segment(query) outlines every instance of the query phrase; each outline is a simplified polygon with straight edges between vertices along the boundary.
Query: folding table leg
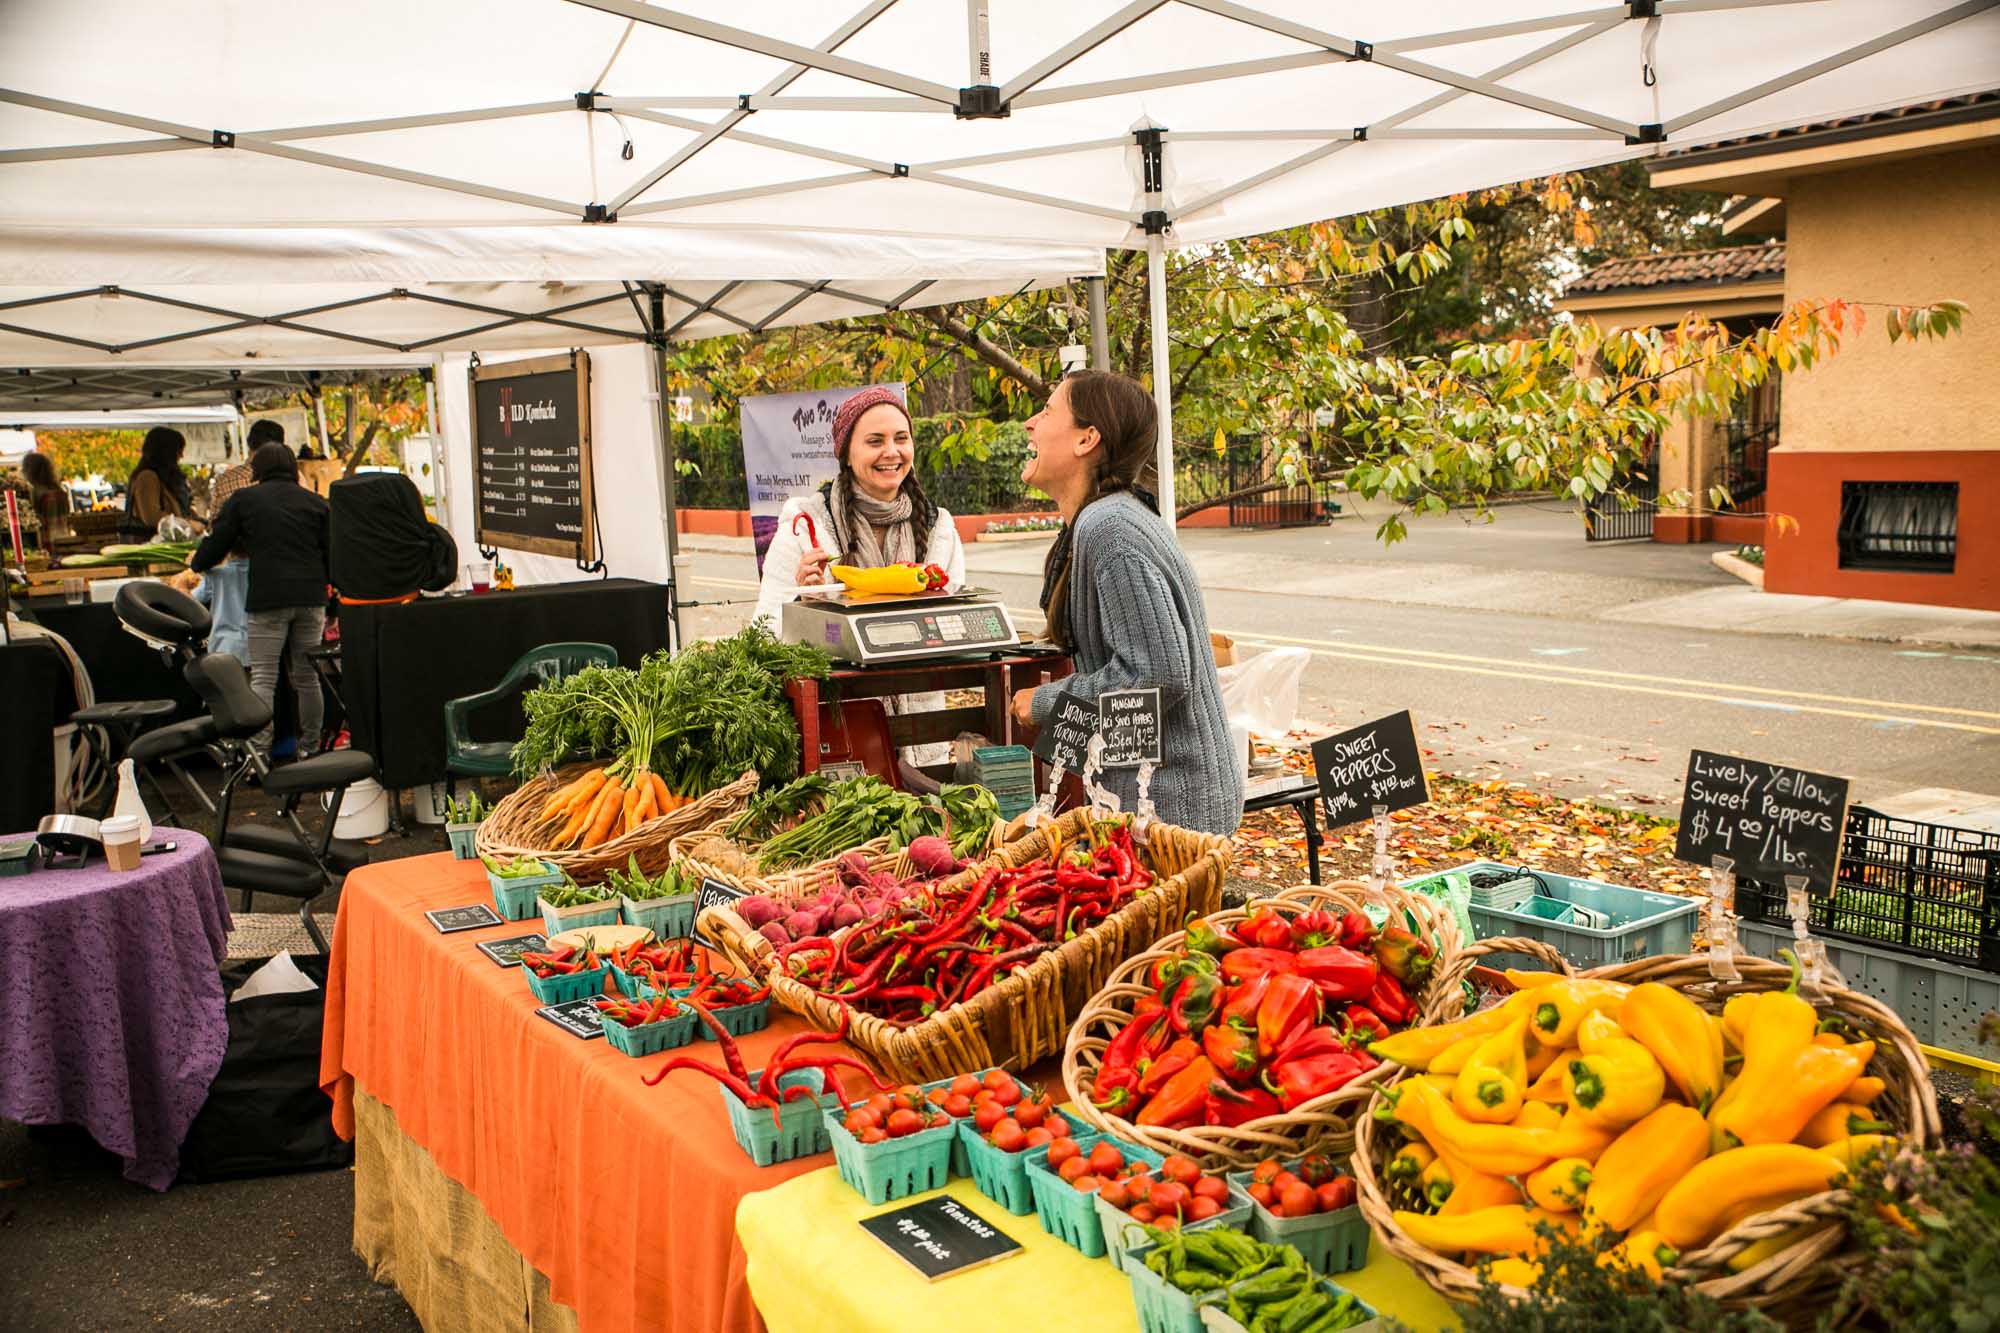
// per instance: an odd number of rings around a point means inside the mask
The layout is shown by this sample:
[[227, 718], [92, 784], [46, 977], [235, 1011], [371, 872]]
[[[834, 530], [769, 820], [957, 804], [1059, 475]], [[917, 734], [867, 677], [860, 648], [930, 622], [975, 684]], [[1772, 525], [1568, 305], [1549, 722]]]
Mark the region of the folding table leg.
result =
[[1318, 885], [1322, 882], [1321, 877], [1320, 852], [1321, 840], [1315, 795], [1296, 805], [1304, 826], [1309, 868], [1309, 879], [1311, 884]]

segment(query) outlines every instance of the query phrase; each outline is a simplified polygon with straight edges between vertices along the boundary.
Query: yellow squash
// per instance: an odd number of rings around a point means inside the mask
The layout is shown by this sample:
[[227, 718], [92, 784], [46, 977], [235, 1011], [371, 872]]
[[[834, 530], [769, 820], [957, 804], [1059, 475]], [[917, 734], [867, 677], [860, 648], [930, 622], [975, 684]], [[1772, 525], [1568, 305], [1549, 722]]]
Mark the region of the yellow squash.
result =
[[1587, 1215], [1618, 1231], [1628, 1231], [1654, 1210], [1672, 1187], [1708, 1156], [1709, 1127], [1698, 1110], [1677, 1103], [1663, 1104], [1617, 1137], [1596, 1160], [1585, 1208]]
[[1792, 1144], [1765, 1144], [1723, 1151], [1702, 1161], [1670, 1188], [1656, 1209], [1657, 1226], [1669, 1243], [1683, 1250], [1707, 1244], [1740, 1217], [1778, 1205], [1764, 1201], [1803, 1197], [1826, 1190], [1846, 1172], [1845, 1166], [1822, 1152]]
[[1633, 988], [1618, 1010], [1619, 1025], [1654, 1056], [1668, 1078], [1689, 1103], [1704, 1114], [1721, 1088], [1724, 1055], [1721, 1031], [1710, 1016], [1679, 991], [1657, 983], [1645, 983]]

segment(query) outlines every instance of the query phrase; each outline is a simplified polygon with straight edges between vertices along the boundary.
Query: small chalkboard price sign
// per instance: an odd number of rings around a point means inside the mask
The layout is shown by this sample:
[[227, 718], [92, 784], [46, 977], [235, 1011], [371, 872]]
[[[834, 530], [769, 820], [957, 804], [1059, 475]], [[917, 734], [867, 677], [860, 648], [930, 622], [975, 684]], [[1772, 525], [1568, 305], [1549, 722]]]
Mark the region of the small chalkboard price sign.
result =
[[1022, 1252], [1022, 1245], [951, 1197], [935, 1196], [860, 1221], [860, 1226], [931, 1282]]
[[540, 933], [530, 933], [498, 940], [479, 942], [476, 947], [500, 968], [520, 966], [522, 952], [538, 952], [547, 949], [547, 939]]
[[1846, 779], [1733, 756], [1693, 750], [1689, 759], [1675, 857], [1701, 866], [1714, 866], [1718, 857], [1727, 859], [1734, 874], [1782, 886], [1788, 876], [1803, 876], [1814, 893], [1830, 892], [1835, 879], [1844, 829], [1849, 786]]
[[701, 932], [699, 925], [702, 914], [711, 907], [727, 905], [749, 895], [747, 891], [715, 879], [704, 877], [695, 901], [696, 939], [712, 948], [717, 944]]
[[441, 935], [503, 924], [505, 920], [483, 903], [468, 906], [431, 910], [424, 915]]
[[1103, 767], [1108, 768], [1127, 768], [1160, 763], [1162, 758], [1161, 729], [1161, 690], [1154, 687], [1105, 692], [1099, 696], [1098, 703], [1100, 733], [1104, 740]]
[[1084, 765], [1091, 739], [1098, 731], [1099, 713], [1095, 704], [1063, 693], [1054, 711], [1036, 736], [1032, 752], [1046, 763], [1060, 766], [1072, 773], [1080, 771]]
[[602, 1013], [596, 1008], [592, 996], [535, 1009], [537, 1014], [577, 1038], [586, 1040], [603, 1037]]
[[1368, 818], [1379, 809], [1385, 813], [1418, 805], [1428, 801], [1428, 789], [1410, 712], [1405, 711], [1314, 742], [1312, 750], [1327, 828], [1336, 828]]

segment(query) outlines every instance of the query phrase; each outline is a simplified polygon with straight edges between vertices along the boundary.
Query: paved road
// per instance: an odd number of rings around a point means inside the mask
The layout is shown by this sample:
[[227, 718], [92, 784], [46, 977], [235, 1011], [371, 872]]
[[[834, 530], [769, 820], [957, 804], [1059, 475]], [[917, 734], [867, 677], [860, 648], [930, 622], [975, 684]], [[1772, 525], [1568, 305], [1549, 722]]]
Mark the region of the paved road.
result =
[[[1931, 785], [2000, 793], [2000, 651], [1773, 634], [1755, 620], [1685, 624], [1740, 586], [1712, 567], [1706, 549], [1637, 544], [1589, 548], [1566, 513], [1503, 509], [1490, 527], [1450, 518], [1423, 525], [1411, 541], [1384, 551], [1366, 520], [1282, 533], [1188, 532], [1185, 541], [1201, 577], [1212, 623], [1250, 650], [1292, 646], [1309, 653], [1299, 708], [1300, 725], [1321, 732], [1409, 707], [1440, 768], [1467, 776], [1503, 776], [1559, 793], [1655, 807], [1677, 805], [1689, 748], [1729, 751], [1852, 777], [1857, 801]], [[1045, 542], [972, 545], [968, 563], [976, 582], [999, 591], [1024, 626], [1033, 626]], [[704, 600], [754, 597], [748, 556], [703, 550], [690, 554], [690, 594]], [[748, 603], [689, 613], [693, 632], [730, 630], [748, 614]]]

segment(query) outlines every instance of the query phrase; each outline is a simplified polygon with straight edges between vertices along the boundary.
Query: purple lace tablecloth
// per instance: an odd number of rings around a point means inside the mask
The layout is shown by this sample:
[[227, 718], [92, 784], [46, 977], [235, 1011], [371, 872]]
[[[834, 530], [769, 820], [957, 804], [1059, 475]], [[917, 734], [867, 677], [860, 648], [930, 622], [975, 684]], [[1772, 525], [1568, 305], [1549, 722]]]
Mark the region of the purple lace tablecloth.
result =
[[137, 871], [116, 874], [94, 858], [86, 869], [37, 869], [26, 876], [0, 878], [0, 1117], [31, 1124], [72, 1123], [85, 1127], [102, 1147], [126, 1159], [125, 1178], [160, 1191], [175, 1180], [180, 1145], [219, 1070], [228, 1039], [220, 970], [231, 920], [214, 855], [201, 834], [156, 828], [155, 840], [177, 840], [179, 850], [145, 857]]

